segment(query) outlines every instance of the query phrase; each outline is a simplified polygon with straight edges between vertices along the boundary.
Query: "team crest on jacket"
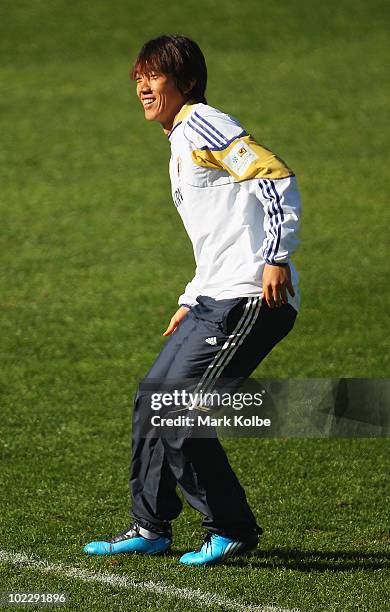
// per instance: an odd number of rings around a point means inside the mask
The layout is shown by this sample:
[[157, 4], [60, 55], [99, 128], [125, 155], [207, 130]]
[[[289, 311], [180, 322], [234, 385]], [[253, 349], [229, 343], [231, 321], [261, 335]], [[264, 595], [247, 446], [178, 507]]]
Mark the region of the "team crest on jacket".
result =
[[181, 187], [177, 188], [173, 194], [173, 200], [176, 207], [177, 208], [179, 208], [181, 205], [183, 201], [183, 198], [182, 193], [180, 188]]

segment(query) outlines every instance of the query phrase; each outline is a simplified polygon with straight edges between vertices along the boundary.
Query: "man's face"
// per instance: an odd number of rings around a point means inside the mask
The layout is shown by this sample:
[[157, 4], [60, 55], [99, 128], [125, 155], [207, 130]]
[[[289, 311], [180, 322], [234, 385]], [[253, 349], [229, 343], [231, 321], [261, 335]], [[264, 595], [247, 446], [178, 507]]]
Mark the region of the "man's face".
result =
[[136, 81], [137, 93], [145, 112], [145, 119], [152, 121], [152, 119], [161, 123], [165, 131], [171, 131], [174, 118], [186, 101], [185, 96], [180, 92], [175, 83], [174, 78], [170, 75], [153, 73], [149, 75], [137, 75]]

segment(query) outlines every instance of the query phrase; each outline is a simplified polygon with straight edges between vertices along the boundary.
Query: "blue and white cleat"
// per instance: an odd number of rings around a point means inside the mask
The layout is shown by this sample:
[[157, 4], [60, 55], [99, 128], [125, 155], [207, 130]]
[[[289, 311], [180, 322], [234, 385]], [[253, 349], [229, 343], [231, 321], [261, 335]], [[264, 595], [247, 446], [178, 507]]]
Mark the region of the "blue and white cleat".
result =
[[198, 550], [186, 553], [180, 558], [180, 562], [186, 565], [197, 566], [204, 566], [216, 564], [230, 557], [241, 555], [255, 549], [258, 543], [258, 538], [256, 537], [247, 542], [239, 541], [216, 534], [208, 533], [205, 538], [203, 543]]
[[140, 527], [135, 522], [124, 531], [110, 539], [103, 541], [93, 541], [84, 546], [83, 551], [90, 555], [111, 555], [123, 553], [138, 553], [152, 555], [166, 552], [170, 547], [172, 542], [170, 538], [157, 535], [153, 538], [145, 537], [140, 534]]

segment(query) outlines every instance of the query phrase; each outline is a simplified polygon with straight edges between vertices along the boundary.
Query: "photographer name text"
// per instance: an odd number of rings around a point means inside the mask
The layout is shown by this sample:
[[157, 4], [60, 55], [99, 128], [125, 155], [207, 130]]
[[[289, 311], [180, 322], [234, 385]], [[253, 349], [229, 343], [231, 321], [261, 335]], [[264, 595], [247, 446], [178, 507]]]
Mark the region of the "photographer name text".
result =
[[195, 418], [181, 415], [173, 418], [163, 417], [159, 415], [154, 415], [151, 419], [151, 425], [154, 427], [236, 427], [271, 427], [271, 419], [265, 417], [264, 419], [257, 415], [253, 415], [249, 417], [245, 417], [242, 415], [235, 415], [232, 417], [225, 416], [221, 417], [213, 417], [209, 415], [198, 415]]

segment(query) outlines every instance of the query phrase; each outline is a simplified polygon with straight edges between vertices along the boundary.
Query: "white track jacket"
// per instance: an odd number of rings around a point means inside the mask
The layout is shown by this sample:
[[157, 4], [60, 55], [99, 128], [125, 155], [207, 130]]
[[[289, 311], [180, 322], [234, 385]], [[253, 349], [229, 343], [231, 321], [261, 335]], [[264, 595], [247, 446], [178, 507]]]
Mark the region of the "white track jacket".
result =
[[168, 136], [171, 144], [170, 175], [173, 199], [193, 246], [196, 265], [195, 275], [179, 298], [179, 304], [195, 305], [197, 295], [206, 295], [218, 299], [261, 295], [264, 264], [289, 263], [296, 296], [287, 298], [294, 308], [299, 309], [298, 277], [290, 258], [298, 244], [298, 231], [300, 212], [300, 199], [294, 174], [280, 158], [254, 140], [233, 117], [205, 104], [185, 104], [178, 114]]

